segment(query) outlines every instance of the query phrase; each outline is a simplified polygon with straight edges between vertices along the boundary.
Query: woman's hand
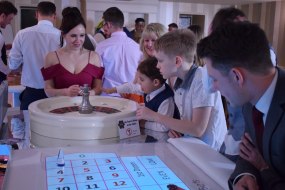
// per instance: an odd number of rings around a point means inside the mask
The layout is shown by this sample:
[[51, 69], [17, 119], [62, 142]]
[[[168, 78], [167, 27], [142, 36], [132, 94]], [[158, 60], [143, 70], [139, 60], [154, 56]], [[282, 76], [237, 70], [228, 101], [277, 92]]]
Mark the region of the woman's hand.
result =
[[81, 94], [79, 94], [81, 90], [79, 85], [73, 85], [71, 86], [66, 89], [65, 90], [65, 95], [68, 96], [72, 97], [80, 95]]

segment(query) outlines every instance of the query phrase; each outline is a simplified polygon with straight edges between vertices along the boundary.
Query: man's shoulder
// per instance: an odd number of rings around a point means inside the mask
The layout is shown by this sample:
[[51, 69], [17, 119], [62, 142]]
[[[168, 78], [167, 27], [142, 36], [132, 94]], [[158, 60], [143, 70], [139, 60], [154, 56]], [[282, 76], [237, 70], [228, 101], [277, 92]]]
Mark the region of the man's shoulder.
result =
[[23, 34], [33, 32], [41, 32], [45, 31], [43, 32], [54, 33], [60, 35], [61, 33], [61, 31], [55, 27], [53, 26], [48, 26], [48, 31], [47, 28], [39, 25], [35, 25], [33, 26], [32, 26], [19, 30], [18, 34]]
[[129, 36], [125, 36], [125, 38], [118, 37], [114, 36], [111, 37], [104, 40], [99, 43], [98, 44], [96, 48], [96, 49], [98, 48], [99, 49], [104, 48], [104, 49], [109, 47], [112, 48], [110, 47], [115, 47], [119, 45], [123, 45], [128, 46], [132, 48], [131, 50], [136, 50], [140, 51], [139, 46], [140, 45], [136, 43], [133, 39], [128, 37]]
[[40, 32], [52, 33], [61, 34], [61, 31], [57, 28], [52, 25], [35, 25], [34, 29]]
[[27, 27], [23, 29], [19, 30], [17, 34], [22, 34], [27, 32], [32, 31], [36, 28], [37, 25], [32, 26], [28, 27]]
[[96, 45], [96, 51], [103, 49], [105, 49], [105, 48], [110, 46], [112, 43], [108, 42], [110, 41], [109, 37], [108, 39], [106, 39], [100, 42]]
[[27, 35], [29, 35], [29, 33], [31, 33], [34, 29], [33, 28], [37, 25], [29, 27], [19, 30], [16, 34], [14, 41], [17, 41], [22, 40], [23, 37]]

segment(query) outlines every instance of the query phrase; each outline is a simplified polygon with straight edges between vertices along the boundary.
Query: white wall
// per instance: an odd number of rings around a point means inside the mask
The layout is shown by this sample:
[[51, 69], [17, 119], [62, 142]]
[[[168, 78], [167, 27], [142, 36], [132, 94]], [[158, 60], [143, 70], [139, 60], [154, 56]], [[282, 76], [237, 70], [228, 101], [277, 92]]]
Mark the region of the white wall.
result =
[[183, 14], [200, 15], [205, 15], [204, 36], [205, 35], [207, 35], [207, 31], [210, 24], [215, 14], [220, 8], [225, 7], [226, 6], [220, 5], [201, 4], [185, 3], [179, 3], [179, 5], [177, 7], [177, 13], [176, 17], [177, 19], [176, 21], [178, 24], [179, 20], [179, 14]]
[[137, 0], [129, 2], [120, 2], [113, 0], [86, 0], [87, 12], [87, 31], [90, 33], [94, 33], [94, 29], [97, 24], [100, 20], [104, 11], [110, 7], [116, 6], [123, 11], [125, 18], [125, 25], [130, 29], [134, 27], [134, 21], [137, 15], [143, 16], [144, 14], [148, 18], [147, 23], [155, 22], [159, 22], [163, 24], [167, 27], [170, 23], [174, 22], [179, 23], [179, 14], [192, 14], [205, 15], [205, 34], [206, 34], [208, 26], [217, 10], [224, 6], [220, 5], [201, 4], [187, 3], [167, 2], [163, 2], [156, 0], [145, 0], [143, 1]]
[[[62, 8], [68, 7], [69, 6], [76, 7], [80, 8], [80, 1], [78, 0], [61, 0], [61, 2], [61, 3], [60, 3]], [[56, 1], [59, 2], [60, 2], [59, 0]]]
[[[125, 26], [131, 30], [134, 26], [134, 22], [137, 17], [142, 17], [146, 18], [147, 23], [155, 22], [159, 22], [163, 24], [167, 27], [169, 23], [175, 22], [179, 24], [179, 14], [192, 14], [205, 15], [205, 34], [210, 23], [216, 11], [222, 7], [222, 5], [199, 4], [191, 3], [166, 2], [162, 2], [158, 0], [137, 0], [129, 1], [103, 0], [86, 0], [86, 14], [87, 32], [93, 34], [95, 27], [102, 17], [103, 12], [108, 8], [115, 6], [122, 10], [124, 14], [125, 18]], [[80, 0], [49, 0], [55, 3], [57, 7], [57, 15], [58, 17], [57, 26], [59, 26], [61, 18], [61, 11], [64, 7], [69, 6], [75, 6], [80, 8]], [[15, 5], [20, 12], [20, 6], [32, 6], [36, 7], [41, 0], [11, 0]], [[14, 22], [12, 25], [15, 33], [20, 29], [20, 17], [16, 15]]]
[[114, 0], [86, 0], [86, 8], [87, 28], [87, 32], [92, 33], [94, 33], [94, 29], [98, 22], [101, 20], [103, 12], [110, 7], [117, 7], [124, 13], [125, 21], [125, 26], [131, 30], [134, 26], [134, 22], [137, 17], [145, 17], [148, 19], [147, 22], [153, 22], [157, 21], [157, 15], [159, 7], [159, 3], [158, 0], [147, 0], [141, 1], [137, 0], [129, 2], [122, 2], [124, 1], [119, 2]]

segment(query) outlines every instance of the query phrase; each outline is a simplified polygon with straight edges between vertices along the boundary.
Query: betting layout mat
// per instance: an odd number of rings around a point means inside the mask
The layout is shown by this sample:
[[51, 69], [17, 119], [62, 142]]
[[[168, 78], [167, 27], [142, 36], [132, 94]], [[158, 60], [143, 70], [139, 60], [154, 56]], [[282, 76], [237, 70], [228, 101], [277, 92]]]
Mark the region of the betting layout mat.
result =
[[46, 169], [47, 186], [48, 190], [88, 190], [92, 189], [101, 190], [121, 189], [126, 190], [132, 190], [136, 189], [147, 190], [166, 190], [174, 188], [175, 189], [189, 189], [160, 159], [158, 156], [146, 156], [124, 157], [119, 157], [114, 153], [76, 153], [72, 154], [68, 154], [64, 155], [65, 166], [61, 167], [57, 165], [57, 156], [46, 157], [45, 163]]

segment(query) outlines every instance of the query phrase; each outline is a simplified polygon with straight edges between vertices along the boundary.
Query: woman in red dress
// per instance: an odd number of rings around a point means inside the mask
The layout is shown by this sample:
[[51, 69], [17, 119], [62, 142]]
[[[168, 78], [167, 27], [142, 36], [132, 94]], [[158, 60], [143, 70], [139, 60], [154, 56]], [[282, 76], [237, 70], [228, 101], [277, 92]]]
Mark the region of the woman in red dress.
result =
[[45, 64], [41, 71], [45, 82], [45, 91], [48, 97], [57, 96], [75, 96], [79, 95], [81, 89], [80, 87], [86, 84], [91, 88], [90, 95], [99, 95], [102, 91], [102, 77], [105, 69], [101, 65], [101, 60], [98, 54], [94, 51], [90, 51], [82, 47], [85, 39], [86, 29], [86, 25], [78, 8], [74, 7], [66, 7], [62, 13], [63, 17], [61, 26], [60, 28], [62, 32], [62, 47], [56, 51], [48, 53], [45, 60]]

